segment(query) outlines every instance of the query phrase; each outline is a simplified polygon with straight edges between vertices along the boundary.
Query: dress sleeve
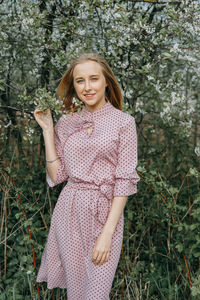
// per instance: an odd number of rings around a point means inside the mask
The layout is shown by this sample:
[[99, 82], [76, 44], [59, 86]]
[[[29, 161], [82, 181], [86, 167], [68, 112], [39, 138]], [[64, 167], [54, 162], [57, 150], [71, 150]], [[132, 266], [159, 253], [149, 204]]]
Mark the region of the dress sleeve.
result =
[[115, 171], [115, 181], [114, 196], [128, 196], [137, 193], [137, 183], [140, 179], [136, 171], [137, 161], [137, 135], [135, 121], [134, 117], [130, 116], [131, 117], [126, 125], [120, 128], [120, 136], [118, 152], [118, 160], [117, 165]]
[[64, 159], [64, 155], [63, 151], [64, 143], [66, 138], [65, 134], [66, 130], [65, 129], [65, 125], [66, 125], [62, 117], [61, 117], [56, 124], [54, 128], [54, 140], [57, 154], [59, 158], [60, 162], [57, 173], [55, 182], [52, 180], [48, 172], [47, 167], [46, 168], [46, 180], [49, 186], [52, 187], [53, 187], [67, 180], [69, 178], [68, 177], [65, 166]]

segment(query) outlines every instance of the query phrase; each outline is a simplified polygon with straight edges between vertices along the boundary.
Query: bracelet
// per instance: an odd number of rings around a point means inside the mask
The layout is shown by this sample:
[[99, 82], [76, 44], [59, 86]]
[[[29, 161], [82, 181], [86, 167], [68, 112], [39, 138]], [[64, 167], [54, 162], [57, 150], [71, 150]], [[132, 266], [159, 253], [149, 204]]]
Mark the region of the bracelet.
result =
[[47, 160], [45, 161], [51, 163], [57, 160], [58, 159], [60, 158], [58, 157], [53, 160]]

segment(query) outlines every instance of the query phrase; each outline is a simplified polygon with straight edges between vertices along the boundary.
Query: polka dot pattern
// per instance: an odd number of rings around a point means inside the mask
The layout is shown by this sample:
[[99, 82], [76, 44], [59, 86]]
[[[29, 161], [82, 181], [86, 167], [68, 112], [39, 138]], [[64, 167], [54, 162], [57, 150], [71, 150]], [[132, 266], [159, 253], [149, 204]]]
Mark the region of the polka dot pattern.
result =
[[[92, 113], [85, 106], [81, 112], [76, 112], [72, 115], [63, 115], [58, 121], [54, 129], [56, 150], [61, 162], [57, 174], [55, 183], [52, 180], [46, 169], [46, 178], [49, 186], [53, 187], [67, 180], [67, 185], [62, 189], [52, 215], [51, 224], [40, 267], [37, 277], [37, 282], [45, 281], [49, 289], [58, 287], [67, 289], [68, 300], [109, 300], [109, 295], [120, 256], [123, 239], [124, 217], [123, 212], [113, 235], [109, 260], [101, 266], [95, 265], [92, 261], [92, 253], [97, 237], [101, 232], [108, 216], [114, 196], [128, 196], [137, 192], [137, 184], [139, 177], [136, 172], [137, 160], [137, 138], [135, 121], [132, 116], [114, 107], [111, 103], [107, 102], [104, 106]], [[91, 132], [87, 131], [87, 127], [92, 127]]]

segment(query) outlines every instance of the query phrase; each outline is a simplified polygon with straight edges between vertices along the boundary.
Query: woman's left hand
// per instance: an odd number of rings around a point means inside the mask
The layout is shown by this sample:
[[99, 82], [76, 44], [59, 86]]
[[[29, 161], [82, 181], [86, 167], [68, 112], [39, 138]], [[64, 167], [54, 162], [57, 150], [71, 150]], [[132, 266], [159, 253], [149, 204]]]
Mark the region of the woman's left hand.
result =
[[103, 232], [98, 236], [94, 247], [93, 250], [92, 260], [94, 264], [102, 265], [104, 263], [108, 261], [111, 247], [112, 239], [112, 235], [107, 234]]

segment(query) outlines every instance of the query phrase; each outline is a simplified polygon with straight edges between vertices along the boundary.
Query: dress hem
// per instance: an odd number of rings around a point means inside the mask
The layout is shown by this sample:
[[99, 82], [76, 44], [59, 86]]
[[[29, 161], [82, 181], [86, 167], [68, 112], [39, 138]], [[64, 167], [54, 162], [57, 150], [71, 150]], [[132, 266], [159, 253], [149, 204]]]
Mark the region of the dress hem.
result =
[[62, 286], [56, 285], [52, 285], [54, 286], [49, 285], [47, 280], [38, 280], [35, 282], [39, 283], [46, 282], [47, 284], [47, 289], [51, 289], [49, 290], [56, 288], [67, 289], [67, 288]]

